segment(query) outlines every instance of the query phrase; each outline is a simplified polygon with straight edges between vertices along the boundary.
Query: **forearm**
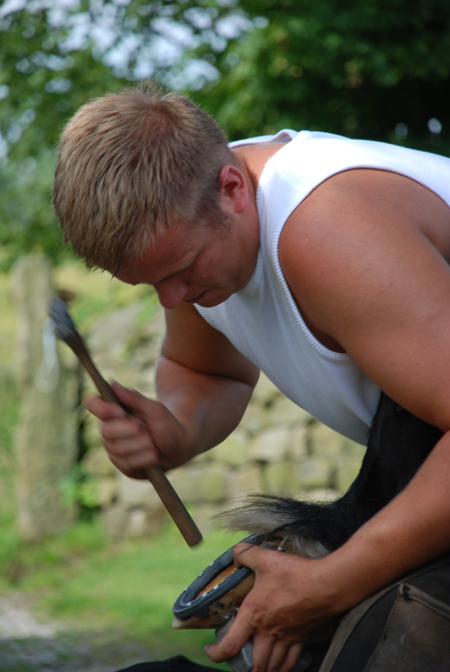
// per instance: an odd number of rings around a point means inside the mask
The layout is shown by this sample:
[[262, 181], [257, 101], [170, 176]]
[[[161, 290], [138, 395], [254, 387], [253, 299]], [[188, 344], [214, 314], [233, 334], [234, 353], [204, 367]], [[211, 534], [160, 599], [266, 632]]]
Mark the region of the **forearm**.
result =
[[377, 590], [450, 549], [450, 433], [446, 433], [439, 442], [409, 485], [387, 506], [356, 532], [346, 544], [323, 560], [323, 574], [327, 581], [331, 594], [336, 586], [336, 603], [340, 609], [347, 609]]
[[236, 428], [242, 417], [252, 394], [253, 386], [246, 382], [223, 376], [204, 374], [190, 369], [166, 357], [161, 357], [157, 362], [156, 381], [158, 398], [173, 414], [186, 430], [186, 449], [189, 454], [186, 460], [217, 445], [222, 441]]

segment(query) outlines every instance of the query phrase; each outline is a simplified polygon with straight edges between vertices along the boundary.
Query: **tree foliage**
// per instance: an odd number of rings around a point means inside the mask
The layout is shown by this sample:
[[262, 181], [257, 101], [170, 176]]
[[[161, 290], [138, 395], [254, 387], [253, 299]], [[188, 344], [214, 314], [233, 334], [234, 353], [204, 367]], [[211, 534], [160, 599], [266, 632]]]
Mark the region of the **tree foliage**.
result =
[[40, 247], [58, 258], [61, 254], [61, 236], [49, 206], [54, 147], [66, 119], [87, 100], [152, 75], [172, 88], [190, 90], [195, 99], [209, 110], [232, 139], [273, 132], [284, 127], [318, 129], [352, 136], [399, 143], [422, 149], [450, 154], [450, 3], [444, 0], [340, 0], [240, 0], [238, 7], [232, 0], [6, 0], [0, 1], [0, 239], [4, 252], [0, 260], [6, 263], [23, 253]]
[[284, 127], [303, 128], [333, 132], [355, 137], [402, 143], [425, 150], [450, 153], [450, 4], [445, 0], [361, 0], [356, 3], [350, 0], [275, 0], [241, 0], [240, 6], [251, 17], [266, 16], [268, 25], [242, 38], [219, 57], [218, 66], [223, 74], [221, 81], [199, 99], [205, 104], [218, 110], [218, 119], [233, 138], [272, 132]]
[[[0, 242], [4, 250], [0, 260], [6, 266], [21, 254], [39, 248], [58, 258], [62, 250], [60, 231], [50, 209], [52, 154], [65, 121], [86, 101], [127, 84], [152, 76], [172, 87], [197, 89], [219, 75], [211, 63], [214, 53], [224, 50], [228, 39], [250, 28], [250, 23], [232, 3], [217, 3], [206, 0], [153, 1], [149, 3], [144, 0], [31, 0], [4, 0], [0, 5]], [[204, 59], [196, 55], [196, 49], [201, 49]]]

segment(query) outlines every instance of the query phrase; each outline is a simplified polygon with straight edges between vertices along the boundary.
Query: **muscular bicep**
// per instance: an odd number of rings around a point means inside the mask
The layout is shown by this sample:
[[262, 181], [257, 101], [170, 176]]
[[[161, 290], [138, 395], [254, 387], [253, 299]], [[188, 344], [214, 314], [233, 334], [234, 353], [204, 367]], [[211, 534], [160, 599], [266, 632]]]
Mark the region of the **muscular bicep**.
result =
[[165, 311], [167, 329], [161, 352], [162, 356], [175, 361], [193, 370], [203, 373], [232, 378], [246, 383], [253, 387], [257, 382], [259, 374], [258, 368], [238, 351], [224, 335], [209, 325], [192, 305], [181, 302], [176, 308]]
[[347, 298], [335, 302], [340, 316], [329, 314], [329, 323], [337, 340], [366, 374], [402, 406], [442, 429], [450, 429], [450, 275], [448, 267], [426, 240], [417, 236], [395, 252], [388, 239], [372, 246], [370, 267], [363, 265], [353, 273], [353, 290], [348, 292]]
[[[409, 204], [402, 207], [402, 199], [385, 197], [378, 187], [378, 175], [370, 195], [366, 192], [364, 180], [358, 191], [330, 188], [324, 203], [303, 212], [280, 247], [280, 256], [287, 281], [299, 306], [319, 331], [334, 339], [375, 383], [402, 406], [443, 430], [450, 429], [450, 267], [424, 232], [423, 215], [415, 215]], [[447, 217], [450, 231], [450, 213], [441, 212]]]

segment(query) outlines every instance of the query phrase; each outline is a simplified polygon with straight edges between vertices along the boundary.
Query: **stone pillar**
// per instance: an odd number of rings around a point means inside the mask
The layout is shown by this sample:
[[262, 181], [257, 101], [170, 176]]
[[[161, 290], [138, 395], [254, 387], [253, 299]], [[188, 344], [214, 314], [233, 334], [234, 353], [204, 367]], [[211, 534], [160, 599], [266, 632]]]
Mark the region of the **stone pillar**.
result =
[[60, 532], [70, 524], [74, 516], [74, 507], [64, 500], [61, 485], [74, 463], [76, 450], [76, 436], [73, 424], [74, 408], [74, 375], [62, 370], [49, 332], [46, 364], [42, 365], [44, 359], [43, 330], [47, 319], [46, 304], [56, 294], [52, 282], [51, 264], [48, 259], [40, 256], [28, 256], [18, 262], [13, 270], [12, 277], [18, 317], [18, 344], [19, 372], [22, 401], [21, 415], [15, 441], [17, 469], [18, 519], [20, 533], [23, 539], [35, 540]]

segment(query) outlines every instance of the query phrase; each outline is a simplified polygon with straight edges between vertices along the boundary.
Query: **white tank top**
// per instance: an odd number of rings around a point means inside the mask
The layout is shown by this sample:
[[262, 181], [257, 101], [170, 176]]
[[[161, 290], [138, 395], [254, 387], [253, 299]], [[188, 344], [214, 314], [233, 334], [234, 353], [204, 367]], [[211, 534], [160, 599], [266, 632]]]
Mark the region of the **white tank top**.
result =
[[260, 248], [254, 273], [246, 286], [218, 306], [207, 308], [196, 305], [198, 311], [208, 323], [224, 334], [238, 350], [261, 369], [286, 396], [331, 428], [366, 446], [370, 426], [377, 406], [380, 390], [356, 365], [348, 355], [331, 351], [319, 342], [306, 326], [292, 296], [280, 267], [278, 252], [279, 237], [286, 221], [297, 206], [318, 185], [332, 175], [353, 168], [376, 168], [395, 172], [413, 179], [436, 193], [450, 206], [450, 158], [371, 141], [352, 140], [326, 133], [285, 130], [274, 136], [264, 136], [231, 143], [230, 147], [261, 142], [280, 142], [287, 138], [291, 140], [270, 158], [262, 172], [257, 189], [256, 200], [260, 224]]

